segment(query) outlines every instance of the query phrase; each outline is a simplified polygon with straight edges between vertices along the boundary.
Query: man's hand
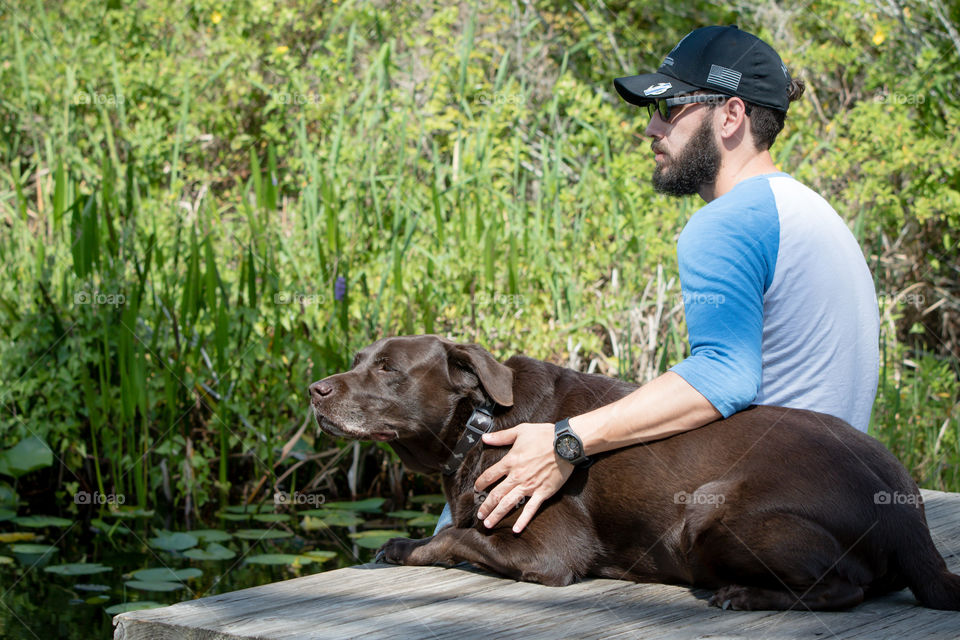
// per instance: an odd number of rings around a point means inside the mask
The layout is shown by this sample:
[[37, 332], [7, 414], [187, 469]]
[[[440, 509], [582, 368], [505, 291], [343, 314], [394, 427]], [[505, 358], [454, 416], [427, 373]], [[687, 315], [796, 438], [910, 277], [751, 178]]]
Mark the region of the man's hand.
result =
[[510, 429], [484, 434], [483, 441], [486, 445], [499, 446], [512, 445], [511, 450], [498, 462], [483, 472], [475, 481], [475, 490], [480, 492], [502, 477], [507, 476], [487, 495], [477, 514], [487, 528], [492, 528], [525, 498], [529, 498], [513, 528], [514, 533], [522, 531], [534, 516], [542, 503], [551, 497], [563, 485], [574, 469], [573, 465], [559, 458], [554, 451], [554, 425], [550, 423], [530, 423], [519, 425]]

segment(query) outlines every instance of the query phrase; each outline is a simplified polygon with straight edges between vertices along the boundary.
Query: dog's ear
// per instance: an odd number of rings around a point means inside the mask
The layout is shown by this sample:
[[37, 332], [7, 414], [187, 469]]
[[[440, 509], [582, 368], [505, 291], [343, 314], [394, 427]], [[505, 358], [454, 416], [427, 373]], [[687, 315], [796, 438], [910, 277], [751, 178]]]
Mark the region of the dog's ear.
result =
[[452, 364], [459, 363], [467, 367], [476, 374], [484, 390], [498, 405], [508, 407], [513, 405], [513, 370], [497, 361], [488, 351], [474, 344], [466, 344], [448, 343], [448, 358]]

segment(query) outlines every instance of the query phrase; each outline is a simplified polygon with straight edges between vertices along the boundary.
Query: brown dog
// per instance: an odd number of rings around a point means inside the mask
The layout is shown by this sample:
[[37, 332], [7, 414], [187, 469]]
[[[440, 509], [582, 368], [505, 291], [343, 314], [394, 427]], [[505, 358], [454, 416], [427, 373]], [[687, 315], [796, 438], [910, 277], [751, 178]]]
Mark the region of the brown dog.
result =
[[[381, 550], [387, 562], [410, 565], [473, 563], [515, 579], [562, 586], [587, 576], [696, 586], [717, 590], [709, 603], [739, 609], [839, 609], [853, 606], [870, 597], [909, 587], [923, 606], [960, 611], [960, 577], [949, 572], [930, 537], [918, 488], [904, 468], [878, 441], [823, 413], [756, 405], [729, 418], [675, 436], [598, 455], [592, 467], [576, 470], [521, 534], [511, 532], [518, 510], [489, 530], [476, 517], [475, 478], [504, 455], [506, 449], [476, 446], [468, 450], [454, 472], [442, 478], [454, 525], [425, 540], [392, 539]], [[636, 386], [603, 376], [584, 374], [523, 356], [513, 356], [502, 365], [481, 347], [454, 343], [434, 335], [382, 339], [358, 352], [352, 369], [310, 385], [312, 404], [320, 428], [336, 437], [388, 441], [408, 468], [423, 473], [438, 473], [456, 447], [474, 408], [495, 403], [493, 429], [504, 429], [526, 422], [555, 422], [611, 402], [630, 393]]]

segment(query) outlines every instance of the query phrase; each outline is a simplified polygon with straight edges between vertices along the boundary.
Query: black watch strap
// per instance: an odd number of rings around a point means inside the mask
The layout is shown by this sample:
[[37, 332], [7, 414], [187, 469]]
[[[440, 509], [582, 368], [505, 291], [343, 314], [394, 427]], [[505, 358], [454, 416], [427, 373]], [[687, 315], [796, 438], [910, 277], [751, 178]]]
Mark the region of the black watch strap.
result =
[[[578, 435], [571, 429], [568, 418], [564, 418], [555, 424], [555, 432], [554, 447], [559, 457], [569, 462], [577, 467], [584, 468], [589, 467], [594, 461], [585, 455], [582, 441]], [[560, 454], [560, 448], [561, 438], [572, 437], [575, 441], [579, 450], [580, 455], [574, 459], [570, 459]]]

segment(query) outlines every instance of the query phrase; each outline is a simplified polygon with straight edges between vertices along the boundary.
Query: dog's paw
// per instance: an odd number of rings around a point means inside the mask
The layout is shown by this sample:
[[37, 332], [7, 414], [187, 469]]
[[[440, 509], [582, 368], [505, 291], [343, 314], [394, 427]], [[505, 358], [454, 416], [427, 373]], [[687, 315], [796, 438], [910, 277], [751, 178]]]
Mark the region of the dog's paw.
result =
[[717, 590], [709, 601], [709, 605], [718, 607], [724, 610], [752, 610], [750, 592], [750, 588], [737, 585], [728, 585]]
[[374, 562], [400, 565], [405, 564], [408, 557], [419, 541], [399, 537], [390, 539], [377, 552]]

